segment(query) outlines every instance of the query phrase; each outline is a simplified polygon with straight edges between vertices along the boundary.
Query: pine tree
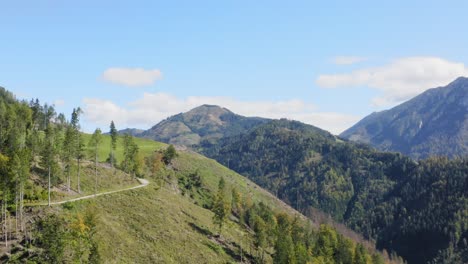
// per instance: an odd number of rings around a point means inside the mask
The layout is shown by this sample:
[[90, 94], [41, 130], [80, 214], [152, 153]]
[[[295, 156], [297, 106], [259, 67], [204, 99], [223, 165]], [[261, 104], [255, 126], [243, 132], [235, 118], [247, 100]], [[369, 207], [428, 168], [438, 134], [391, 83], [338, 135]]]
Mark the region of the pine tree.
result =
[[218, 191], [216, 195], [212, 209], [213, 213], [214, 213], [213, 220], [214, 224], [219, 227], [219, 234], [221, 234], [222, 228], [222, 227], [227, 219], [230, 210], [229, 205], [230, 204], [226, 202], [225, 193], [225, 182], [224, 178], [221, 178], [218, 185]]
[[118, 133], [114, 123], [114, 121], [111, 121], [110, 127], [110, 131], [111, 143], [111, 151], [109, 159], [110, 161], [111, 167], [113, 167], [115, 162], [115, 152], [117, 141], [117, 139]]
[[122, 163], [122, 167], [124, 171], [128, 173], [131, 166], [132, 148], [133, 143], [133, 139], [130, 134], [126, 133], [123, 137], [123, 142], [122, 140], [123, 148], [123, 155], [124, 157]]
[[93, 153], [95, 160], [95, 195], [97, 194], [97, 190], [98, 178], [97, 172], [98, 154], [98, 149], [100, 144], [102, 140], [102, 136], [101, 131], [98, 127], [93, 134], [89, 142], [89, 146], [93, 149]]
[[84, 145], [81, 139], [79, 120], [80, 115], [82, 111], [80, 107], [73, 109], [71, 120], [70, 123], [71, 130], [72, 142], [73, 144], [71, 146], [72, 150], [71, 152], [75, 158], [77, 162], [77, 189], [78, 193], [81, 193], [80, 178], [80, 162], [83, 157], [84, 157], [83, 150]]
[[174, 159], [177, 155], [177, 153], [175, 148], [172, 144], [167, 147], [168, 148], [164, 151], [163, 155], [163, 159], [166, 165], [170, 164], [173, 158]]
[[295, 263], [295, 257], [294, 244], [291, 235], [291, 222], [289, 218], [286, 214], [282, 213], [276, 217], [277, 221], [277, 236], [275, 245], [274, 263]]
[[50, 206], [51, 185], [56, 181], [52, 177], [56, 178], [56, 172], [57, 164], [56, 157], [55, 132], [50, 122], [47, 126], [45, 133], [45, 140], [42, 152], [42, 167], [46, 169], [48, 173], [48, 205]]
[[75, 147], [75, 138], [73, 128], [69, 125], [66, 129], [64, 143], [64, 148], [63, 155], [62, 159], [66, 165], [67, 179], [67, 191], [70, 192], [71, 178], [71, 174], [72, 160], [74, 159], [76, 150]]

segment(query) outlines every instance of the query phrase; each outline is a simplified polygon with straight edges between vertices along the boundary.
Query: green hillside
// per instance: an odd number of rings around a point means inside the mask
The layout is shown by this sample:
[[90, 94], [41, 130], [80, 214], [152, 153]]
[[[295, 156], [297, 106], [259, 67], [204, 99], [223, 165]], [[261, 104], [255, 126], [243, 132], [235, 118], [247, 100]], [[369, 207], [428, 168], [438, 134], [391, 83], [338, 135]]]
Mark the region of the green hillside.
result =
[[[140, 138], [134, 138], [135, 143], [137, 144], [140, 152], [143, 156], [148, 156], [157, 149], [163, 148], [166, 144], [152, 140], [148, 139]], [[100, 162], [105, 162], [109, 156], [111, 148], [111, 139], [110, 135], [102, 135], [102, 141], [99, 147], [98, 155]], [[123, 158], [123, 149], [122, 140], [123, 136], [118, 136], [117, 147], [115, 153], [115, 157], [119, 163]], [[85, 148], [89, 151], [88, 143], [92, 135], [86, 133], [82, 133], [82, 138], [85, 144]]]
[[[236, 187], [244, 198], [248, 198], [252, 204], [265, 204], [274, 215], [284, 211], [291, 219], [297, 219], [298, 227], [302, 227], [312, 248], [317, 247], [321, 237], [335, 237], [337, 245], [329, 245], [332, 252], [344, 247], [348, 249], [351, 262], [355, 250], [361, 250], [355, 243], [339, 234], [333, 229], [323, 226], [319, 231], [317, 225], [310, 222], [291, 208], [252, 182], [212, 160], [192, 152], [179, 151], [178, 156], [167, 169], [163, 166], [154, 174], [148, 171], [146, 175], [151, 182], [149, 186], [140, 189], [103, 196], [93, 199], [66, 204], [50, 208], [33, 208], [35, 213], [31, 217], [39, 222], [48, 220], [51, 215], [56, 215], [65, 227], [64, 232], [58, 239], [62, 240], [64, 253], [61, 260], [67, 263], [75, 262], [78, 256], [74, 246], [78, 241], [65, 234], [72, 232], [83, 215], [91, 214], [94, 218], [93, 233], [88, 243], [95, 246], [99, 256], [99, 263], [230, 263], [242, 260], [246, 263], [273, 263], [275, 251], [273, 244], [260, 250], [256, 244], [256, 231], [250, 227], [248, 223], [242, 224], [236, 216], [232, 215], [222, 229], [220, 237], [218, 229], [213, 223], [213, 214], [207, 205], [211, 203], [221, 177], [225, 178], [227, 190]], [[41, 259], [36, 247], [26, 246], [27, 250], [17, 248], [12, 250], [11, 262], [27, 260], [36, 261]], [[187, 189], [182, 181], [195, 172], [201, 176], [201, 188]], [[155, 148], [151, 151], [164, 149], [165, 145], [140, 139], [137, 143], [141, 149], [149, 148], [148, 142]], [[371, 263], [381, 263], [383, 256], [369, 254], [367, 249], [362, 248], [363, 257]], [[321, 253], [310, 253], [310, 259], [321, 260], [327, 258]], [[101, 167], [99, 173], [112, 174], [113, 169]], [[100, 153], [106, 154], [106, 147], [103, 143], [100, 148]], [[92, 254], [92, 247], [82, 254]], [[261, 261], [258, 257], [263, 253]]]
[[[99, 253], [104, 263], [228, 263], [240, 261], [241, 247], [243, 259], [247, 263], [260, 261], [255, 257], [260, 253], [255, 245], [255, 232], [251, 229], [244, 226], [236, 220], [229, 220], [223, 228], [221, 237], [216, 236], [218, 228], [212, 222], [213, 213], [202, 205], [204, 200], [211, 200], [210, 195], [204, 198], [198, 196], [200, 189], [193, 192], [186, 189], [180, 184], [180, 180], [195, 171], [200, 175], [203, 183], [203, 189], [209, 194], [215, 194], [220, 177], [224, 177], [228, 189], [236, 186], [244, 198], [249, 196], [254, 204], [263, 203], [267, 205], [275, 212], [286, 212], [293, 220], [296, 215], [301, 223], [305, 227], [309, 226], [308, 221], [291, 208], [247, 179], [224, 167], [212, 160], [191, 152], [179, 152], [179, 156], [174, 161], [170, 168], [162, 169], [151, 178], [152, 184], [146, 188], [134, 191], [120, 193], [107, 197], [99, 197], [96, 201], [84, 202], [72, 210], [83, 211], [87, 207], [92, 207], [97, 211], [98, 219], [96, 239], [99, 246]], [[270, 264], [273, 260], [274, 248], [268, 248], [263, 262]], [[373, 263], [371, 255], [367, 255], [368, 259]], [[312, 230], [317, 230], [315, 224]]]

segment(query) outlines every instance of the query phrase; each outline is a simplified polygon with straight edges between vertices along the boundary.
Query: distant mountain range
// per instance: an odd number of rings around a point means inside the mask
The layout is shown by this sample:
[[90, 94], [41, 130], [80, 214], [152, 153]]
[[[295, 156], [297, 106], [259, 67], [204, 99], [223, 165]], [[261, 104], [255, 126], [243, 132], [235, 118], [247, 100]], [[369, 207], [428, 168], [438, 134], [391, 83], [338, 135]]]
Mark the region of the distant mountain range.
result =
[[349, 140], [367, 143], [383, 151], [395, 151], [403, 153], [417, 159], [433, 156], [466, 156], [468, 152], [468, 78], [460, 77], [445, 87], [433, 88], [400, 105], [388, 110], [371, 114], [360, 121], [354, 126], [343, 132], [340, 136]]
[[269, 121], [269, 119], [254, 117], [246, 117], [235, 114], [227, 109], [218, 106], [210, 105], [202, 105], [187, 112], [178, 114], [168, 118], [160, 122], [151, 128], [135, 136], [147, 138], [172, 144], [190, 146], [204, 144], [214, 144], [221, 138], [237, 135], [251, 128]]

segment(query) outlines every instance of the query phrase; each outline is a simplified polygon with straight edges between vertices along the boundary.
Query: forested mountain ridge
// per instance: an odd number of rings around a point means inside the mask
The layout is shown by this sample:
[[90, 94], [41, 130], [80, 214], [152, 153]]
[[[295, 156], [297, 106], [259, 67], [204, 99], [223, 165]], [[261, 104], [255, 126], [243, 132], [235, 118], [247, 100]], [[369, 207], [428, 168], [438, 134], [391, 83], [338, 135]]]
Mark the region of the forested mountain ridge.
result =
[[[466, 242], [467, 241], [468, 219], [466, 215], [468, 208], [468, 165], [466, 159], [432, 159], [416, 162], [409, 158], [397, 153], [379, 152], [365, 145], [342, 141], [327, 133], [317, 132], [317, 128], [296, 121], [276, 120], [252, 129], [247, 133], [221, 140], [218, 144], [205, 149], [205, 154], [243, 175], [245, 175], [306, 215], [315, 207], [323, 210], [367, 237], [375, 240], [379, 246], [395, 251], [411, 263], [426, 263], [432, 261], [439, 263], [460, 263], [468, 261]], [[424, 237], [424, 241], [418, 241], [418, 237]]]
[[[2, 178], [0, 188], [2, 236], [0, 261], [11, 263], [106, 263], [113, 262], [156, 263], [167, 262], [222, 263], [239, 261], [245, 263], [351, 263], [402, 263], [396, 256], [392, 262], [386, 255], [377, 252], [368, 244], [356, 243], [328, 225], [313, 223], [247, 179], [227, 169], [214, 161], [192, 152], [176, 151], [174, 147], [144, 139], [136, 139], [128, 135], [118, 137], [115, 123], [111, 122], [109, 135], [102, 135], [99, 128], [92, 135], [79, 133], [80, 108], [75, 108], [69, 121], [63, 114], [57, 114], [53, 106], [41, 105], [38, 100], [17, 101], [12, 94], [0, 87], [0, 171]], [[119, 185], [134, 185], [134, 176], [147, 178], [151, 183], [141, 188], [76, 202], [69, 202], [59, 206], [41, 207], [47, 197], [56, 200], [109, 190]]]
[[190, 146], [206, 143], [214, 144], [222, 137], [237, 135], [259, 124], [266, 123], [268, 119], [253, 117], [246, 117], [235, 114], [227, 109], [212, 105], [202, 105], [191, 110], [185, 113], [181, 113], [170, 117], [160, 122], [151, 128], [137, 135], [138, 136], [172, 144]]
[[468, 78], [460, 77], [445, 87], [433, 88], [391, 109], [369, 115], [347, 130], [339, 135], [344, 138], [370, 144], [381, 150], [388, 151], [397, 151], [417, 159], [432, 156], [466, 156], [468, 152]]

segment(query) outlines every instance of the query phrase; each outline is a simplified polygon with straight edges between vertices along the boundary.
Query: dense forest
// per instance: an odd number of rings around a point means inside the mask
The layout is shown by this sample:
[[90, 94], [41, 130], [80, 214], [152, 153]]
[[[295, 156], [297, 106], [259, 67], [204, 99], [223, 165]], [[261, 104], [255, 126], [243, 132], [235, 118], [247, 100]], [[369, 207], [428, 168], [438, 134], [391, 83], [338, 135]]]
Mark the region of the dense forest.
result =
[[243, 227], [244, 232], [253, 236], [253, 242], [249, 250], [239, 253], [241, 262], [250, 261], [257, 263], [265, 263], [267, 259], [271, 259], [273, 263], [335, 263], [350, 264], [383, 263], [387, 262], [402, 263], [401, 258], [395, 255], [391, 256], [383, 256], [379, 252], [374, 252], [339, 233], [329, 225], [323, 224], [317, 228], [313, 226], [311, 221], [298, 217], [292, 217], [286, 213], [274, 211], [262, 202], [255, 203], [250, 196], [246, 196], [239, 192], [236, 186], [228, 186], [223, 177], [219, 180], [217, 192], [213, 195], [209, 194], [203, 181], [198, 172], [194, 172], [187, 175], [183, 175], [178, 178], [179, 185], [185, 194], [190, 196], [198, 203], [213, 210], [213, 222], [218, 227], [215, 239], [222, 239], [223, 227], [231, 223], [236, 223]]
[[411, 263], [468, 263], [467, 237], [468, 233], [468, 162], [466, 157], [450, 160], [443, 158], [434, 158], [417, 162], [398, 153], [387, 153], [376, 151], [365, 145], [347, 142], [317, 128], [294, 121], [278, 120], [255, 128], [242, 135], [223, 139], [216, 145], [206, 144], [202, 146], [206, 155], [214, 158], [221, 163], [251, 179], [303, 213], [312, 217], [313, 207], [320, 208], [368, 238], [376, 241], [378, 246], [396, 252]]

